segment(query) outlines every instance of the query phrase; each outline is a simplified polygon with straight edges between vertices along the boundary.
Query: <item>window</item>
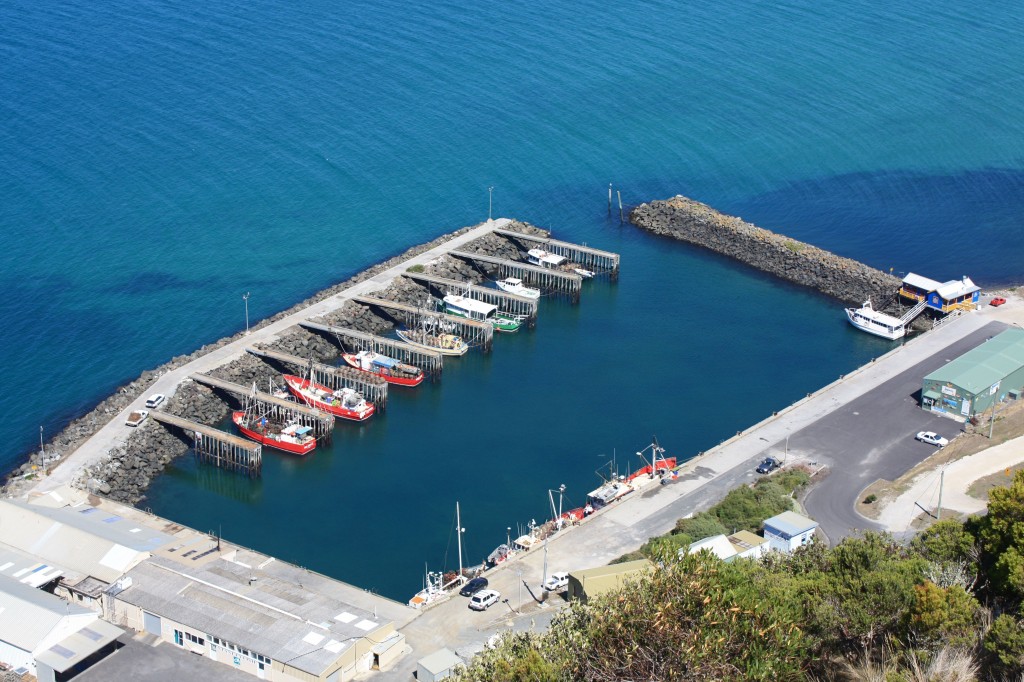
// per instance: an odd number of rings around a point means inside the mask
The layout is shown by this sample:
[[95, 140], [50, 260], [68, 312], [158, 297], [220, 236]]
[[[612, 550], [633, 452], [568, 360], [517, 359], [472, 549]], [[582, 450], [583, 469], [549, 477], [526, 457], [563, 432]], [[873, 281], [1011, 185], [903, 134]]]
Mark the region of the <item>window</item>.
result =
[[185, 632], [185, 639], [190, 642], [201, 646], [205, 646], [205, 639], [192, 634], [193, 633]]

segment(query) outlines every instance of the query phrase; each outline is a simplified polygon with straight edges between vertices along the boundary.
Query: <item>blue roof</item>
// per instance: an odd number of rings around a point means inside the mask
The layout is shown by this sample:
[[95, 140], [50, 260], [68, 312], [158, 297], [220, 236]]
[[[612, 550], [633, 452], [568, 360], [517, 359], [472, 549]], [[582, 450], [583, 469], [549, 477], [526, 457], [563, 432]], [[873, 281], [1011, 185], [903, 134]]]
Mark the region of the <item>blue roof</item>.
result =
[[374, 357], [373, 364], [383, 367], [387, 368], [391, 368], [398, 364], [398, 361], [392, 358], [378, 355]]
[[820, 525], [815, 521], [791, 511], [787, 511], [764, 521], [765, 528], [771, 528], [785, 535], [792, 537], [816, 528]]

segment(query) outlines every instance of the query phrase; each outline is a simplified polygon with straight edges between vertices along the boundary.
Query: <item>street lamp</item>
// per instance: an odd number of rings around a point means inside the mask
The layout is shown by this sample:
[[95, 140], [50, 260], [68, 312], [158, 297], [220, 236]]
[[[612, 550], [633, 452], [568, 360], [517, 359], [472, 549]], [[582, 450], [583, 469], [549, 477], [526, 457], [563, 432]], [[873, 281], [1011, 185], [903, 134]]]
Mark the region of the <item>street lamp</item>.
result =
[[246, 327], [245, 334], [247, 335], [249, 334], [248, 307], [248, 300], [250, 296], [250, 292], [246, 292], [242, 297], [244, 301], [245, 307], [245, 317]]
[[[550, 533], [545, 536], [544, 549], [543, 569], [542, 590], [546, 591], [547, 575], [548, 545], [548, 540]], [[559, 494], [559, 503], [557, 520], [555, 526], [556, 529], [560, 529], [562, 521], [561, 511], [562, 507], [562, 498], [566, 488], [565, 484], [561, 484], [558, 490]], [[551, 503], [552, 511], [554, 511], [553, 492], [555, 491], [549, 488], [549, 502]]]
[[492, 207], [493, 191], [494, 187], [489, 185], [488, 189], [489, 195], [488, 221], [492, 221]]

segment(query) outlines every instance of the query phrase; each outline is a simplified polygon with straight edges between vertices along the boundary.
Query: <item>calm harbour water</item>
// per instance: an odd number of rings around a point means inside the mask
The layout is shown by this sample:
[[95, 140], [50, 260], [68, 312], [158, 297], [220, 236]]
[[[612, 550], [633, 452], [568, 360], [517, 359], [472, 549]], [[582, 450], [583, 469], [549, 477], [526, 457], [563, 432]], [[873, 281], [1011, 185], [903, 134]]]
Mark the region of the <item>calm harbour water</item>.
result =
[[442, 382], [393, 396], [387, 416], [340, 429], [332, 447], [303, 462], [270, 455], [263, 480], [255, 483], [196, 468], [184, 459], [154, 485], [146, 502], [155, 511], [400, 599], [416, 589], [424, 561], [439, 567], [448, 544], [455, 500], [462, 502], [468, 556], [477, 561], [505, 538], [505, 529], [545, 515], [546, 491], [563, 483], [575, 503], [598, 482], [593, 472], [614, 452], [621, 462], [656, 435], [671, 453], [686, 458], [886, 350], [885, 343], [848, 330], [835, 301], [780, 283], [690, 247], [649, 237], [606, 217], [606, 184], [613, 181], [627, 204], [683, 193], [762, 225], [894, 272], [913, 270], [940, 279], [969, 275], [986, 285], [1024, 280], [1024, 147], [1023, 8], [1013, 4], [975, 9], [950, 1], [880, 7], [868, 2], [795, 2], [755, 7], [660, 2], [435, 4], [225, 2], [203, 7], [177, 2], [41, 3], [13, 0], [0, 7], [0, 227], [6, 247], [0, 255], [0, 358], [12, 389], [1, 395], [4, 468], [15, 466], [37, 441], [40, 424], [50, 435], [140, 372], [244, 327], [244, 292], [252, 319], [262, 318], [408, 247], [486, 217], [488, 186], [494, 186], [494, 213], [542, 224], [560, 237], [623, 253], [621, 283], [590, 282], [579, 306], [545, 300], [536, 331], [497, 339], [493, 353], [448, 362]]

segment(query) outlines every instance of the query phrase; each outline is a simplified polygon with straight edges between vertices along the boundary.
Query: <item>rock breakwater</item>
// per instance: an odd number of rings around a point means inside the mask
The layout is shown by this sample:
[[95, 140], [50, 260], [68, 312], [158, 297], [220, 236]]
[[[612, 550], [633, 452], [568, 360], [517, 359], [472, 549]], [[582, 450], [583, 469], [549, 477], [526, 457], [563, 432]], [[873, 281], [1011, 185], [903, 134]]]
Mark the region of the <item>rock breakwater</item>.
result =
[[[132, 432], [125, 444], [112, 450], [102, 462], [77, 474], [75, 485], [132, 505], [143, 499], [146, 487], [177, 457], [189, 451], [190, 443], [184, 434], [173, 433], [151, 419]], [[31, 453], [25, 463], [11, 473], [4, 493], [11, 495], [18, 494], [20, 476], [54, 466], [149, 388], [159, 376], [239, 338], [235, 335], [203, 347], [190, 355], [177, 357], [159, 368], [147, 371], [98, 405], [92, 412], [74, 421], [47, 445], [45, 453]], [[191, 381], [185, 381], [169, 398], [164, 409], [178, 416], [211, 425], [220, 423], [237, 404], [234, 397], [227, 396]], [[341, 354], [335, 340], [299, 327], [292, 327], [265, 348], [329, 364], [336, 362]], [[244, 354], [210, 372], [216, 377], [243, 385], [255, 384], [266, 391], [269, 381], [282, 386], [280, 366], [248, 354]], [[465, 228], [423, 245], [417, 246], [342, 283], [329, 288], [293, 307], [255, 325], [256, 329], [318, 302], [444, 242], [471, 228]], [[382, 312], [351, 302], [346, 303], [320, 320], [328, 324], [380, 335], [394, 327], [395, 319], [380, 316]], [[488, 274], [459, 259], [444, 254], [424, 269], [429, 274], [460, 281], [482, 282]], [[378, 297], [414, 305], [424, 305], [432, 294], [428, 288], [405, 278], [396, 278]], [[467, 251], [506, 258], [519, 258], [519, 249], [505, 237], [489, 234], [466, 245]], [[505, 229], [547, 237], [548, 231], [525, 223], [514, 222]]]
[[706, 248], [792, 282], [810, 287], [845, 302], [859, 304], [870, 298], [879, 309], [892, 301], [900, 284], [898, 278], [854, 260], [842, 257], [809, 244], [764, 229], [735, 217], [723, 214], [704, 204], [679, 195], [670, 199], [654, 201], [637, 206], [630, 213], [630, 222], [652, 233], [689, 242]]

